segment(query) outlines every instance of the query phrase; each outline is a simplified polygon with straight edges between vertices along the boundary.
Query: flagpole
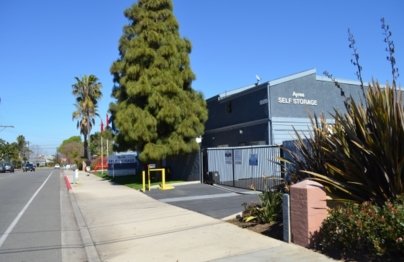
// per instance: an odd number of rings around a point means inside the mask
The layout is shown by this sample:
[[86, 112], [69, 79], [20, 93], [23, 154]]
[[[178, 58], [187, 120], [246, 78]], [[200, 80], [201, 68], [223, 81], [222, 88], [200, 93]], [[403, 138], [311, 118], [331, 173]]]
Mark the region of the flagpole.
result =
[[101, 121], [100, 126], [100, 132], [101, 148], [101, 171], [102, 175], [104, 171], [103, 162], [103, 139], [102, 135], [103, 129], [104, 128], [103, 125], [102, 119], [100, 118]]
[[[106, 149], [107, 165], [108, 165], [109, 149], [108, 147], [109, 141], [107, 137], [106, 145]], [[109, 117], [107, 112], [106, 117], [106, 129], [108, 129], [109, 123]]]
[[101, 137], [101, 169], [103, 171], [101, 171], [103, 175], [104, 170], [103, 163], [103, 143], [102, 132], [100, 133]]
[[[108, 147], [109, 141], [107, 136], [106, 145], [106, 149], [107, 165], [107, 174], [108, 172], [108, 165], [109, 149]], [[109, 119], [108, 112], [106, 115], [106, 123], [105, 128], [108, 129], [110, 120]], [[114, 176], [114, 169], [113, 171], [113, 178]]]

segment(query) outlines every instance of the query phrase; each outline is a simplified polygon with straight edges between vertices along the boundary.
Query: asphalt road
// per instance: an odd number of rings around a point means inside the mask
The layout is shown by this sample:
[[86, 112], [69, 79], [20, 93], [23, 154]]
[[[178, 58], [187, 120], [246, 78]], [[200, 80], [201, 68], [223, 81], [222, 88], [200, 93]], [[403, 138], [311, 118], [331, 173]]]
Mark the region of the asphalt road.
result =
[[68, 193], [59, 170], [49, 169], [38, 169], [34, 172], [24, 172], [17, 170], [13, 173], [0, 174], [0, 261], [84, 261], [85, 255], [79, 235], [79, 231], [75, 222], [70, 202], [68, 198]]
[[243, 203], [259, 202], [258, 192], [254, 191], [229, 187], [217, 186], [211, 186], [211, 185], [196, 183], [198, 184], [189, 184], [177, 186], [172, 190], [163, 191], [158, 189], [153, 189], [150, 191], [146, 191], [146, 194], [151, 197], [170, 204], [220, 219], [226, 218], [234, 215], [244, 210]]

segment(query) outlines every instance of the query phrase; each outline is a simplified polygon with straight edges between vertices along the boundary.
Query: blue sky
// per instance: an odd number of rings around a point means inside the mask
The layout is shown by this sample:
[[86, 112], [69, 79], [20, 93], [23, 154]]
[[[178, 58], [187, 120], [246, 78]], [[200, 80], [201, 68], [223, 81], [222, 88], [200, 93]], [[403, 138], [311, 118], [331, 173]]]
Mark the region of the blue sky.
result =
[[[383, 83], [391, 79], [391, 71], [386, 59], [385, 45], [380, 27], [380, 18], [384, 17], [391, 28], [396, 48], [396, 57], [399, 69], [404, 70], [404, 2], [399, 0], [336, 0], [332, 1], [266, 0], [174, 0], [174, 12], [180, 25], [180, 34], [192, 41], [191, 66], [197, 78], [192, 87], [204, 94], [205, 98], [254, 83], [256, 73], [265, 81], [274, 79], [313, 68], [321, 75], [325, 69], [338, 78], [355, 80], [355, 69], [350, 63], [352, 52], [348, 47], [347, 28], [355, 34], [365, 81], [375, 78]], [[15, 128], [0, 128], [0, 138], [13, 143], [18, 135], [24, 135], [29, 142], [48, 153], [53, 153], [63, 140], [80, 133], [71, 117], [74, 107], [74, 98], [71, 93], [74, 77], [95, 74], [103, 84], [103, 97], [99, 105], [99, 111], [104, 120], [111, 100], [112, 78], [109, 72], [112, 62], [118, 58], [118, 41], [124, 25], [129, 23], [123, 15], [124, 10], [137, 1], [130, 0], [64, 0], [1, 0], [0, 5], [0, 31], [2, 36], [0, 43], [0, 125], [13, 125]], [[92, 132], [99, 131], [99, 119]], [[403, 75], [397, 81], [403, 84]]]

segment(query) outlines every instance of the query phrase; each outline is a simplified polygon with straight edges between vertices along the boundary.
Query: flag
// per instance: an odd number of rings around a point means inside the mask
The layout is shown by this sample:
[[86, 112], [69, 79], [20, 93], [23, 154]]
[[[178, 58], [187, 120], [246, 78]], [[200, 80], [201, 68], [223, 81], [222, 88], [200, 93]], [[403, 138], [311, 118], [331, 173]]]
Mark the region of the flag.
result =
[[108, 128], [110, 121], [108, 114], [106, 114], [106, 127]]

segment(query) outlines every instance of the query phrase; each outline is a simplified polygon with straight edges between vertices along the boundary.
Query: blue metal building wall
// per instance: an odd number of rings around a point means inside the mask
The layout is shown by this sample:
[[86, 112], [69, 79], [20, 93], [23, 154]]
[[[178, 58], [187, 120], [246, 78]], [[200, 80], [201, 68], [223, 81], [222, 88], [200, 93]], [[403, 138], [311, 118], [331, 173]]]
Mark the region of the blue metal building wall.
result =
[[280, 184], [282, 180], [281, 168], [279, 160], [280, 154], [280, 147], [276, 146], [252, 146], [247, 147], [237, 147], [215, 148], [207, 148], [208, 170], [210, 172], [218, 172], [219, 178], [218, 184], [243, 188], [247, 188], [262, 191]]

